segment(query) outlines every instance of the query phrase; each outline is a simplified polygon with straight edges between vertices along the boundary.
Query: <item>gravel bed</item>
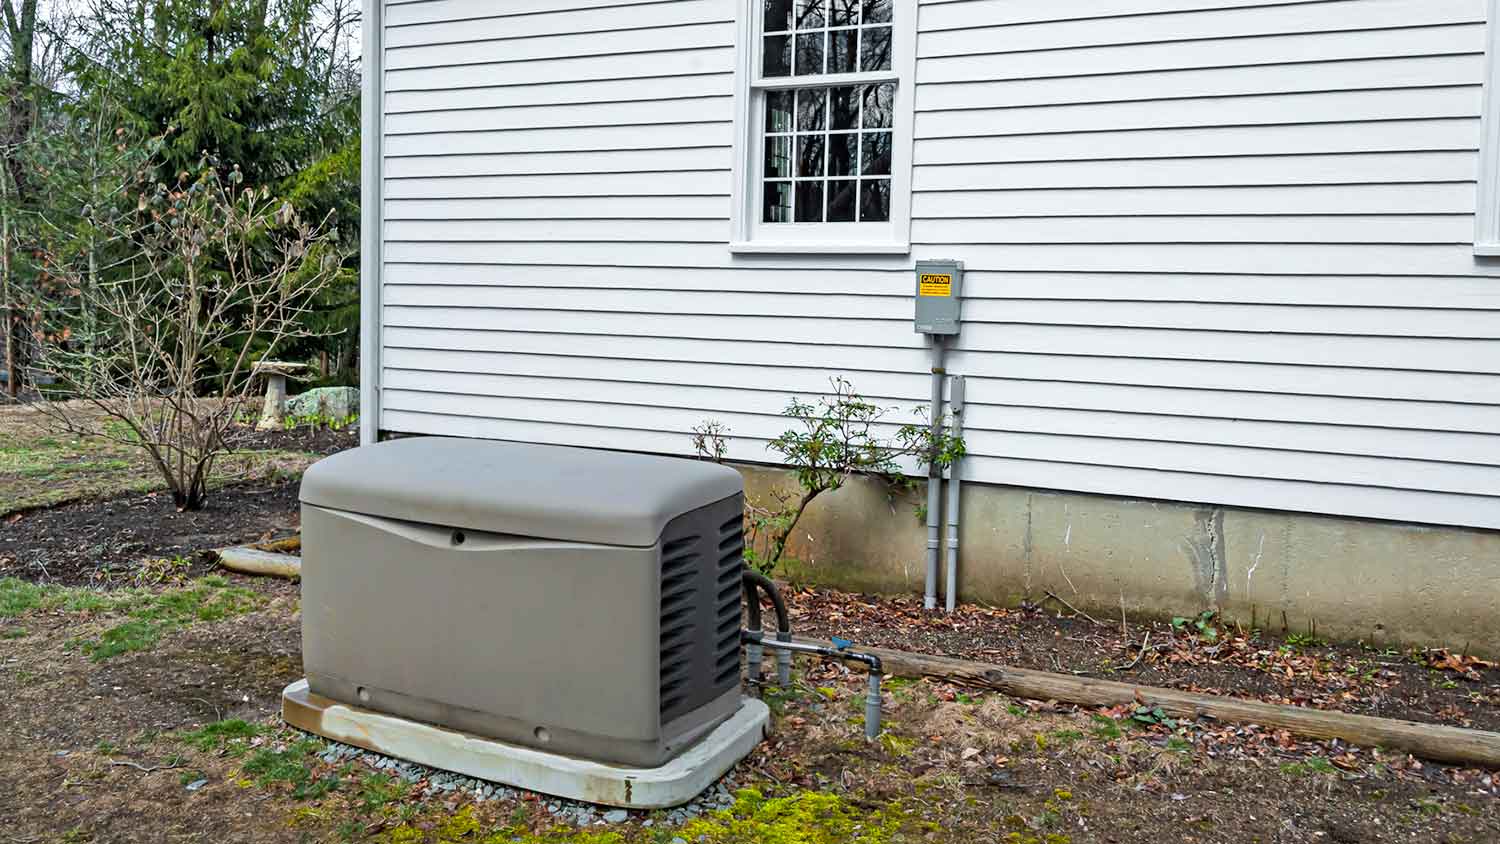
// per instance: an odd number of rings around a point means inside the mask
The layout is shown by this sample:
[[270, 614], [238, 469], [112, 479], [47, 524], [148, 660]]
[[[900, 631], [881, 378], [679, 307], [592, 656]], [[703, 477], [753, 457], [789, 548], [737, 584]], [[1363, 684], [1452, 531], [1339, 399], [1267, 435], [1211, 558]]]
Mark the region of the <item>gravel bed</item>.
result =
[[358, 762], [412, 784], [425, 781], [421, 796], [425, 798], [462, 792], [477, 802], [526, 799], [530, 794], [538, 805], [557, 820], [579, 827], [620, 824], [638, 818], [642, 827], [650, 828], [658, 824], [668, 827], [680, 826], [697, 817], [732, 805], [739, 785], [733, 769], [689, 803], [667, 810], [635, 811], [564, 799], [429, 767], [344, 744], [324, 740], [327, 747], [318, 755], [327, 763]]

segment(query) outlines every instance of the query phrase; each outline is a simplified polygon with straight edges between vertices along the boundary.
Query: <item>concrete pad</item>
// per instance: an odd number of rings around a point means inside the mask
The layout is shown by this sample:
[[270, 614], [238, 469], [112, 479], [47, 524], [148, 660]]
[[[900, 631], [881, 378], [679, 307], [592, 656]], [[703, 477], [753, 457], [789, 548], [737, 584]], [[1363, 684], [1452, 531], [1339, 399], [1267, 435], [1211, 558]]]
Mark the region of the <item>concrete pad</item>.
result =
[[283, 719], [291, 725], [326, 738], [423, 765], [564, 798], [631, 809], [665, 808], [687, 803], [715, 782], [766, 737], [770, 712], [764, 702], [746, 697], [734, 715], [668, 763], [656, 768], [632, 768], [553, 754], [343, 704], [310, 692], [305, 679], [290, 684], [283, 692]]

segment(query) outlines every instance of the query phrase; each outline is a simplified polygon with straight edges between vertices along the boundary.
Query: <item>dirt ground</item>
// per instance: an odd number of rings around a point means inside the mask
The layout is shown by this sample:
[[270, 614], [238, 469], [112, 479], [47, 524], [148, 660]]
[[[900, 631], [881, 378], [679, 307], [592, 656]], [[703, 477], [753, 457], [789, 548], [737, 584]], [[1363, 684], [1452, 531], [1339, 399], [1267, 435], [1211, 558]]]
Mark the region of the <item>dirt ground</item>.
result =
[[[1159, 842], [1500, 842], [1500, 773], [1441, 766], [1374, 749], [1311, 741], [1252, 726], [1174, 722], [1117, 710], [1091, 711], [929, 682], [887, 681], [885, 734], [874, 744], [862, 739], [864, 677], [841, 666], [801, 662], [793, 690], [761, 689], [775, 712], [774, 735], [737, 768], [737, 783], [755, 789], [724, 814], [674, 828], [663, 813], [633, 813], [624, 823], [577, 830], [551, 814], [537, 795], [478, 803], [457, 793], [428, 798], [361, 763], [326, 763], [316, 755], [321, 744], [279, 725], [279, 691], [302, 673], [296, 584], [217, 573], [203, 550], [296, 530], [296, 475], [287, 472], [221, 488], [203, 514], [176, 513], [163, 498], [131, 490], [23, 512], [0, 525], [0, 842], [221, 841], [519, 842], [523, 844], [749, 844], [929, 842], [1060, 844]], [[1452, 653], [1393, 653], [1219, 628], [1212, 619], [1185, 620], [1181, 625], [1091, 622], [1055, 605], [1015, 610], [968, 608], [954, 617], [923, 615], [913, 602], [798, 589], [791, 597], [798, 632], [1026, 666], [1245, 695], [1270, 700], [1493, 728], [1500, 725], [1500, 678], [1493, 667]], [[353, 433], [294, 431], [262, 435], [251, 447], [313, 455], [354, 445]]]
[[[803, 663], [793, 690], [765, 690], [776, 716], [774, 736], [739, 767], [739, 782], [786, 801], [824, 799], [810, 814], [741, 812], [738, 821], [712, 819], [687, 831], [707, 842], [853, 841], [1014, 842], [1048, 844], [1095, 842], [1492, 842], [1500, 839], [1500, 808], [1493, 779], [1481, 772], [1459, 772], [1365, 749], [1223, 740], [1220, 725], [1145, 725], [1120, 716], [972, 692], [931, 682], [888, 681], [886, 734], [875, 744], [862, 739], [862, 677], [839, 666]], [[0, 619], [0, 818], [8, 841], [378, 841], [669, 842], [686, 832], [663, 825], [663, 813], [634, 813], [626, 823], [580, 830], [559, 826], [536, 799], [473, 803], [467, 796], [420, 799], [358, 763], [341, 767], [319, 761], [315, 746], [276, 724], [279, 691], [301, 675], [296, 585], [284, 582], [230, 577], [223, 589], [244, 591], [243, 612], [172, 628], [153, 645], [100, 659], [93, 648], [129, 617], [113, 611], [52, 604]], [[829, 817], [845, 817], [853, 827], [838, 827]]]

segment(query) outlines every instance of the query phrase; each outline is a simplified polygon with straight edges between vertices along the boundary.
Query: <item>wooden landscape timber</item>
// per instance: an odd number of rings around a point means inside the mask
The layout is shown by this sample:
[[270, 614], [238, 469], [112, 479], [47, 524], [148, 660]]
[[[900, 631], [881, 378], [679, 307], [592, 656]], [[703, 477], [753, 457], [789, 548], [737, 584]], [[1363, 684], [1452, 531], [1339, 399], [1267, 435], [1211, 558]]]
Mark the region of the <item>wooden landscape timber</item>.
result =
[[[1096, 707], [1148, 704], [1181, 719], [1207, 717], [1226, 722], [1249, 723], [1284, 729], [1300, 736], [1316, 739], [1337, 739], [1363, 746], [1396, 750], [1439, 762], [1500, 769], [1500, 733], [1433, 724], [1282, 705], [1071, 675], [1062, 674], [858, 645], [860, 651], [880, 656], [886, 672], [897, 676], [934, 679], [955, 684], [998, 691], [1016, 697]], [[827, 646], [829, 642], [798, 637], [798, 641]]]

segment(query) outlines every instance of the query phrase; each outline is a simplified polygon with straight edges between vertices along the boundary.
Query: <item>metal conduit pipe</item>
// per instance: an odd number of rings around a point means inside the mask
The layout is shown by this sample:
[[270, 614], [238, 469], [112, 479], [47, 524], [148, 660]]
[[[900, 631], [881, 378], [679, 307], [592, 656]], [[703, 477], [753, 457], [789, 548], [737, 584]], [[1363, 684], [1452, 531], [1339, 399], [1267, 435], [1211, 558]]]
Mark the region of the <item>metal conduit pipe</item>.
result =
[[936, 460], [935, 450], [943, 424], [942, 403], [943, 382], [945, 375], [945, 339], [939, 335], [931, 335], [932, 347], [930, 418], [931, 439], [934, 445], [934, 453], [928, 455], [929, 463], [929, 474], [926, 517], [927, 535], [926, 578], [924, 594], [924, 608], [930, 610], [936, 609], [940, 546], [941, 490], [942, 476]]
[[[949, 467], [948, 499], [946, 509], [947, 533], [947, 554], [945, 604], [946, 611], [950, 613], [955, 610], [958, 591], [959, 534], [961, 487], [959, 459], [954, 460]], [[953, 435], [956, 439], [962, 436], [962, 418], [965, 396], [965, 377], [955, 375], [950, 386], [950, 412], [952, 417]]]
[[866, 700], [865, 735], [868, 740], [877, 739], [881, 731], [882, 706], [881, 701], [881, 686], [883, 671], [881, 659], [877, 655], [851, 650], [842, 650], [795, 641], [766, 641], [763, 635], [742, 630], [742, 640], [748, 643], [755, 642], [784, 653], [801, 652], [830, 658], [863, 663], [869, 668], [868, 690]]
[[[776, 637], [778, 641], [787, 642], [792, 638], [789, 614], [784, 600], [772, 580], [763, 574], [753, 571], [745, 571], [743, 581], [764, 592], [771, 600], [777, 619], [777, 630]], [[791, 682], [791, 654], [785, 650], [777, 652], [777, 678], [779, 687], [789, 687]], [[757, 615], [759, 611], [758, 597], [755, 601]]]

